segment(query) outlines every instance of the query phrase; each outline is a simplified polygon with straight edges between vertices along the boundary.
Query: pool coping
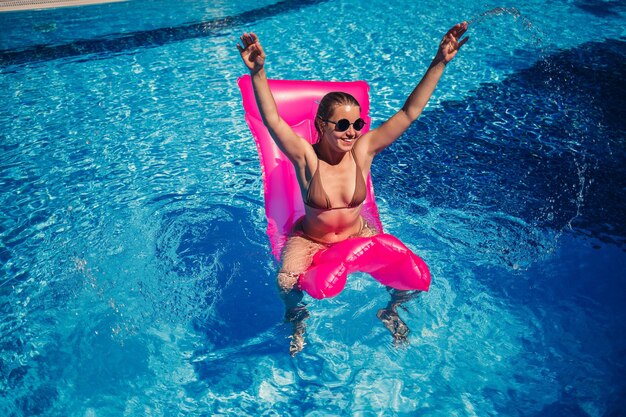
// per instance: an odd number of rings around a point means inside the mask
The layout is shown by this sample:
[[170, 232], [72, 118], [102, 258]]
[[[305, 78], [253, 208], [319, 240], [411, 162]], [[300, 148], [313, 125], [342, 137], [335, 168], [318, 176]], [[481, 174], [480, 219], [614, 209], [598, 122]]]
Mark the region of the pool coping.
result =
[[126, 1], [128, 0], [0, 0], [0, 12], [32, 10], [78, 6], [91, 5]]

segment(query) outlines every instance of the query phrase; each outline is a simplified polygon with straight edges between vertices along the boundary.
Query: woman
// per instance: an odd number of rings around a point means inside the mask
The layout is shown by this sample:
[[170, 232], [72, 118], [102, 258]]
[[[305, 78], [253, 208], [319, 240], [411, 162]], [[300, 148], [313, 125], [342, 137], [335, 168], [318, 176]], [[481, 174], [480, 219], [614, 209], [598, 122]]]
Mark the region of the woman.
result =
[[[299, 276], [310, 266], [314, 254], [325, 247], [355, 236], [372, 236], [378, 232], [361, 217], [362, 204], [366, 196], [366, 179], [375, 156], [395, 141], [418, 118], [432, 94], [446, 66], [468, 38], [459, 41], [467, 29], [467, 22], [453, 26], [442, 39], [436, 55], [423, 78], [409, 96], [401, 110], [380, 126], [360, 135], [365, 123], [361, 117], [359, 103], [349, 94], [338, 92], [329, 93], [320, 102], [315, 123], [318, 139], [314, 145], [299, 137], [280, 116], [268, 84], [264, 66], [266, 56], [257, 36], [253, 33], [242, 35], [237, 46], [244, 62], [250, 72], [257, 103], [264, 123], [277, 145], [293, 164], [305, 205], [305, 215], [295, 226], [283, 249], [282, 264], [277, 280], [281, 296], [286, 306], [286, 319], [293, 324], [293, 334], [290, 346], [292, 356], [303, 349], [304, 320], [309, 313], [298, 304], [303, 297], [298, 285]], [[379, 311], [378, 316], [392, 333], [396, 341], [405, 341], [408, 329], [397, 314], [397, 307], [412, 296], [408, 292], [391, 291], [393, 299], [386, 308]]]

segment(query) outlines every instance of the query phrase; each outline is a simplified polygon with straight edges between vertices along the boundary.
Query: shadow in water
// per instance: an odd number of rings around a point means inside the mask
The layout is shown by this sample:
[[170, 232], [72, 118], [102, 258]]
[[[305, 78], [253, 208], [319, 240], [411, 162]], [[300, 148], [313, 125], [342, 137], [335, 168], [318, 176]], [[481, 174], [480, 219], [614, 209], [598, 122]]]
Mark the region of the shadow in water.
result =
[[276, 264], [271, 254], [266, 236], [261, 227], [253, 222], [250, 212], [241, 208], [224, 205], [212, 205], [200, 210], [180, 210], [169, 213], [165, 219], [159, 250], [162, 262], [169, 265], [175, 275], [184, 279], [192, 278], [202, 286], [194, 290], [204, 298], [199, 301], [203, 306], [202, 312], [196, 310], [191, 324], [196, 333], [202, 335], [205, 339], [201, 346], [196, 346], [190, 361], [198, 377], [196, 381], [185, 386], [186, 393], [191, 396], [202, 396], [208, 386], [224, 392], [240, 392], [246, 389], [246, 384], [252, 384], [255, 370], [248, 358], [259, 355], [267, 356], [277, 353], [288, 354], [287, 328], [283, 325], [283, 306], [278, 296], [275, 284]]
[[599, 17], [619, 17], [626, 9], [626, 4], [620, 0], [606, 0], [602, 1], [592, 0], [579, 0], [573, 4], [581, 9], [589, 13]]
[[[479, 265], [472, 265], [473, 280], [484, 284], [487, 291], [513, 307], [520, 320], [527, 320], [532, 334], [520, 337], [520, 347], [531, 355], [529, 363], [550, 368], [556, 374], [554, 385], [579, 389], [544, 407], [537, 415], [587, 415], [579, 406], [589, 394], [594, 371], [601, 386], [610, 387], [611, 402], [608, 406], [618, 416], [624, 402], [616, 395], [624, 392], [622, 363], [625, 341], [620, 331], [626, 312], [623, 307], [626, 230], [623, 213], [626, 206], [626, 120], [622, 114], [626, 104], [622, 86], [626, 71], [626, 41], [622, 39], [588, 43], [550, 56], [527, 69], [516, 72], [499, 83], [484, 85], [463, 102], [446, 102], [423, 116], [389, 152], [384, 152], [373, 166], [373, 178], [378, 180], [378, 194], [394, 204], [404, 204], [407, 212], [426, 217], [430, 208], [442, 208], [440, 216], [467, 216], [471, 233], [454, 236], [470, 247], [468, 257]], [[560, 240], [558, 250], [545, 262], [530, 264], [524, 272], [510, 273], [485, 261], [497, 248], [480, 246], [491, 241], [480, 238], [503, 224], [497, 221], [480, 230], [481, 220], [494, 218], [494, 212], [514, 221], [511, 230], [519, 231], [504, 242], [507, 250], [516, 251], [542, 242], [531, 242], [533, 230], [567, 230], [570, 225], [575, 235], [591, 236], [606, 243], [601, 251], [584, 245], [573, 235]], [[534, 253], [541, 253], [545, 248], [538, 247]], [[419, 200], [428, 203], [419, 208]], [[581, 361], [573, 368], [572, 361]]]
[[[379, 196], [408, 195], [407, 205], [423, 197], [433, 206], [463, 210], [471, 207], [482, 212], [501, 212], [523, 219], [533, 226], [561, 230], [569, 225], [579, 232], [623, 247], [626, 243], [626, 224], [623, 220], [623, 211], [626, 204], [626, 141], [626, 120], [621, 113], [626, 106], [626, 98], [621, 87], [626, 76], [626, 42], [622, 39], [588, 43], [550, 56], [527, 69], [516, 73], [499, 83], [485, 85], [462, 102], [445, 102], [437, 109], [426, 112], [395, 146], [392, 151], [383, 152], [373, 167], [373, 178], [385, 184], [377, 187]], [[404, 166], [402, 172], [387, 169], [397, 165]], [[422, 208], [416, 207], [414, 211], [419, 215]]]
[[252, 220], [249, 212], [241, 208], [224, 205], [212, 205], [202, 209], [187, 209], [172, 211], [164, 218], [161, 236], [158, 240], [158, 251], [161, 262], [183, 281], [193, 281], [195, 286], [181, 286], [186, 291], [194, 291], [197, 297], [187, 297], [188, 302], [197, 304], [188, 306], [188, 311], [193, 313], [193, 327], [207, 338], [207, 345], [214, 349], [221, 349], [233, 346], [241, 346], [250, 339], [256, 337], [274, 327], [282, 318], [282, 305], [276, 290], [274, 277], [276, 266], [271, 255], [265, 234]]

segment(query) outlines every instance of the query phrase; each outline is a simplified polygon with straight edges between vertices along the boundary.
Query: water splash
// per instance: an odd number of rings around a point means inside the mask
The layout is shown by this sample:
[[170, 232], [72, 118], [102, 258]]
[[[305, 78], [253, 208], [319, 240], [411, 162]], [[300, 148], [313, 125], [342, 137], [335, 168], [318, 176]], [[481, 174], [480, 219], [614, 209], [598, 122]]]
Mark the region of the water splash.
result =
[[468, 20], [468, 25], [472, 25], [478, 23], [479, 23], [492, 17], [498, 16], [506, 14], [513, 16], [515, 18], [521, 17], [521, 12], [517, 8], [511, 7], [512, 8], [501, 7], [497, 7], [490, 10], [484, 12], [476, 16], [475, 16]]
[[[502, 16], [511, 17], [517, 26], [521, 26], [521, 33], [524, 41], [539, 49], [539, 53], [536, 66], [543, 75], [545, 88], [544, 93], [550, 95], [552, 100], [559, 109], [558, 113], [562, 117], [568, 117], [569, 113], [578, 113], [577, 103], [570, 103], [569, 94], [575, 82], [571, 79], [570, 68], [564, 68], [562, 64], [544, 42], [544, 33], [538, 26], [525, 16], [516, 7], [497, 7], [476, 15], [468, 19], [468, 25], [475, 28], [480, 27], [483, 23]], [[572, 215], [558, 231], [554, 240], [556, 244], [563, 232], [572, 229], [572, 225], [580, 215], [585, 202], [585, 197], [590, 185], [589, 172], [589, 164], [585, 157], [585, 145], [590, 139], [584, 130], [578, 129], [569, 134], [569, 143], [562, 143], [561, 146], [577, 148], [570, 153], [573, 164], [577, 169], [577, 180], [572, 189], [561, 189], [562, 195], [554, 201], [565, 198], [576, 206]], [[538, 224], [552, 222], [556, 214], [553, 207], [535, 219]], [[573, 191], [574, 195], [570, 195]]]
[[526, 32], [527, 31], [531, 36], [531, 40], [534, 45], [540, 48], [543, 44], [542, 40], [544, 36], [542, 30], [529, 19], [521, 14], [521, 13], [516, 7], [496, 7], [473, 17], [468, 20], [468, 26], [473, 26], [496, 17], [505, 15], [512, 16], [515, 21], [520, 23]]

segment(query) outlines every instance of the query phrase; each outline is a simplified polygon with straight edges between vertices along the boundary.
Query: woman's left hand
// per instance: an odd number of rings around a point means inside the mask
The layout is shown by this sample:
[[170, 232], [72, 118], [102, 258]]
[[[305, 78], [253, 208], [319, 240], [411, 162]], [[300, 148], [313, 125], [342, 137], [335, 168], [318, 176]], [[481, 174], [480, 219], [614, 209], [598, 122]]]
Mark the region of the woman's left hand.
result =
[[251, 32], [249, 33], [244, 33], [240, 38], [243, 47], [237, 43], [237, 47], [240, 53], [242, 59], [252, 75], [258, 73], [264, 66], [266, 56], [257, 35]]
[[467, 37], [461, 40], [460, 39], [466, 31], [468, 27], [468, 22], [463, 22], [458, 24], [457, 24], [450, 29], [443, 38], [441, 42], [437, 53], [436, 60], [440, 60], [447, 64], [451, 60], [452, 60], [458, 51], [467, 41], [470, 37]]

